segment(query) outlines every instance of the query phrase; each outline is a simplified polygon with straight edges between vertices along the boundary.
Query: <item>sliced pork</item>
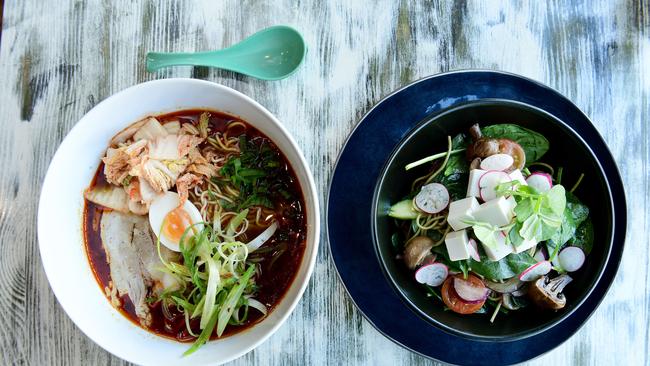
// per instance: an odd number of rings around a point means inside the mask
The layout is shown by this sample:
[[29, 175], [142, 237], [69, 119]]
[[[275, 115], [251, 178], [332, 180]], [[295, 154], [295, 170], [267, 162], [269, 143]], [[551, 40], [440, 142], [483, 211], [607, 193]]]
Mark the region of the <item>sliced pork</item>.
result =
[[[114, 211], [110, 211], [103, 214], [100, 222], [102, 240], [109, 264], [112, 288], [107, 292], [111, 295], [113, 303], [120, 302], [119, 296], [128, 296], [133, 304], [139, 320], [144, 326], [150, 326], [152, 321], [150, 311], [146, 302], [149, 295], [148, 288], [154, 287], [155, 283], [162, 281], [166, 274], [159, 269], [162, 265], [159, 260], [155, 243], [146, 217], [130, 214], [126, 214]], [[172, 258], [174, 254], [165, 248], [161, 246], [161, 254], [168, 258]]]

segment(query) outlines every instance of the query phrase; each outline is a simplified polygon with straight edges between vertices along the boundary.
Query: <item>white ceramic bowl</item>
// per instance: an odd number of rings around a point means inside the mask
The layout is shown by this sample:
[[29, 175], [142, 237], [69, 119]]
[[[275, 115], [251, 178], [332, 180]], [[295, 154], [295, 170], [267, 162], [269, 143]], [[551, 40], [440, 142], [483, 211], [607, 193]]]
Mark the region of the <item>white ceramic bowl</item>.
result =
[[[125, 360], [144, 365], [212, 365], [230, 361], [252, 350], [277, 330], [292, 312], [303, 293], [313, 270], [320, 236], [318, 196], [311, 172], [299, 148], [281, 123], [263, 107], [248, 97], [232, 89], [215, 83], [191, 79], [166, 79], [139, 84], [118, 93], [98, 104], [81, 119], [64, 140], [53, 158], [44, 181], [40, 199], [38, 217], [38, 232], [40, 252], [47, 278], [59, 302], [68, 315], [83, 332], [104, 349]], [[126, 126], [147, 115], [191, 108], [208, 108], [239, 116], [272, 139], [288, 159], [296, 173], [304, 195], [308, 223], [306, 250], [294, 281], [282, 300], [264, 320], [247, 330], [221, 340], [210, 341], [189, 357], [181, 357], [189, 345], [162, 338], [135, 325], [114, 309], [104, 295], [91, 271], [84, 247], [82, 235], [83, 191], [89, 184], [111, 137]]]

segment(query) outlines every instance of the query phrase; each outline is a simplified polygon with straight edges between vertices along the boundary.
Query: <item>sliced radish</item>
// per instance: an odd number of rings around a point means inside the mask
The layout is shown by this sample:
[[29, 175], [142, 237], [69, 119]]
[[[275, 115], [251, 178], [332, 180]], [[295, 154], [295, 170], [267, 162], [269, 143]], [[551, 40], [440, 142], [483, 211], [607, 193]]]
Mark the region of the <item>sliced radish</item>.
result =
[[479, 187], [480, 197], [483, 201], [488, 201], [496, 198], [496, 187], [500, 184], [511, 180], [508, 174], [502, 171], [490, 170], [482, 175], [478, 182]]
[[512, 166], [514, 160], [512, 156], [508, 154], [496, 154], [487, 157], [482, 160], [480, 164], [480, 168], [484, 170], [489, 170], [504, 171]]
[[450, 200], [449, 193], [445, 186], [439, 183], [431, 183], [423, 186], [415, 198], [415, 203], [418, 208], [424, 212], [431, 214], [437, 213], [445, 209], [448, 205]]
[[540, 277], [547, 274], [551, 271], [552, 267], [551, 263], [545, 260], [534, 264], [522, 272], [519, 276], [519, 280], [526, 282], [535, 280]]
[[488, 289], [484, 287], [479, 287], [475, 286], [470, 282], [457, 277], [455, 277], [453, 283], [454, 289], [460, 298], [467, 302], [478, 302], [482, 301], [486, 299], [488, 294]]
[[552, 187], [552, 177], [548, 173], [540, 172], [533, 172], [526, 180], [527, 184], [532, 187], [536, 189], [538, 192], [543, 193], [549, 191]]
[[479, 262], [481, 261], [480, 256], [478, 252], [478, 247], [476, 241], [473, 239], [469, 239], [468, 244], [468, 249], [469, 253], [473, 260]]
[[441, 263], [431, 263], [423, 266], [415, 272], [415, 277], [416, 281], [422, 284], [426, 284], [430, 286], [435, 287], [441, 285], [445, 280], [449, 274], [447, 266]]
[[546, 249], [543, 245], [540, 249], [539, 248], [535, 254], [534, 253], [534, 258], [539, 262], [543, 261], [548, 260], [548, 254]]
[[574, 246], [569, 246], [560, 251], [559, 255], [558, 255], [560, 267], [568, 272], [572, 272], [576, 271], [581, 268], [584, 263], [585, 259], [585, 255], [583, 251], [579, 248]]

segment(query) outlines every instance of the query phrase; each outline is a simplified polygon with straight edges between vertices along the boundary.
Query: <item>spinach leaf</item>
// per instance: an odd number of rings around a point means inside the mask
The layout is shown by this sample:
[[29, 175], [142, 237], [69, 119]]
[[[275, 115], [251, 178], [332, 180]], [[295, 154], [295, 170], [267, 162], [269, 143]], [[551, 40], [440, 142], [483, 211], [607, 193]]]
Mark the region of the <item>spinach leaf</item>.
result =
[[554, 248], [558, 246], [562, 246], [568, 241], [573, 238], [576, 230], [576, 226], [572, 212], [568, 205], [565, 209], [562, 224], [560, 230], [556, 231], [554, 235], [549, 239], [548, 245]]
[[455, 149], [467, 148], [469, 144], [469, 140], [465, 134], [461, 133], [458, 133], [452, 140], [452, 150]]
[[550, 254], [554, 252], [559, 252], [565, 244], [580, 247], [587, 254], [591, 251], [593, 243], [593, 226], [589, 217], [589, 209], [586, 205], [582, 204], [576, 196], [567, 191], [566, 196], [567, 201], [560, 230], [547, 241], [547, 248]]
[[469, 260], [470, 269], [475, 272], [491, 280], [501, 280], [510, 278], [518, 275], [526, 269], [537, 262], [532, 256], [525, 252], [520, 253], [513, 253], [505, 257], [498, 261], [491, 261], [483, 254], [481, 254], [481, 262], [478, 262], [472, 259]]
[[[449, 157], [447, 164], [443, 173], [445, 177], [457, 174], [465, 174], [469, 173], [469, 165], [466, 158], [464, 153], [456, 154]], [[452, 150], [466, 148], [469, 142], [466, 136], [462, 133], [455, 136], [452, 140]]]
[[469, 165], [464, 154], [455, 154], [450, 157], [443, 173], [444, 176], [447, 176], [459, 174], [469, 174]]
[[574, 237], [569, 240], [569, 245], [575, 246], [581, 248], [587, 256], [590, 253], [593, 247], [594, 237], [594, 232], [592, 220], [588, 218], [576, 229]]
[[403, 243], [402, 236], [399, 232], [396, 232], [392, 234], [391, 238], [391, 242], [393, 249], [395, 253], [399, 253], [402, 251], [403, 247]]
[[438, 242], [443, 239], [443, 234], [440, 232], [436, 230], [427, 230], [426, 232], [426, 236], [433, 240], [434, 242]]
[[453, 201], [465, 198], [467, 190], [467, 186], [469, 178], [469, 176], [466, 172], [464, 173], [456, 173], [449, 175], [443, 175], [438, 178], [434, 180], [443, 185], [447, 188], [450, 195], [451, 200]]
[[[434, 181], [444, 185], [449, 192], [451, 200], [457, 200], [465, 198], [469, 176], [469, 165], [464, 154], [455, 154], [450, 157], [442, 174], [435, 178]], [[452, 140], [452, 149], [457, 149], [466, 148], [468, 141], [467, 137], [463, 134], [457, 134]]]
[[520, 144], [525, 153], [527, 162], [533, 162], [538, 160], [549, 150], [549, 142], [544, 136], [539, 133], [517, 125], [511, 124], [498, 124], [480, 128], [484, 136], [492, 138], [508, 138]]
[[567, 207], [570, 211], [576, 227], [580, 226], [588, 217], [589, 213], [589, 208], [585, 205], [571, 192], [567, 192], [566, 195], [567, 203]]

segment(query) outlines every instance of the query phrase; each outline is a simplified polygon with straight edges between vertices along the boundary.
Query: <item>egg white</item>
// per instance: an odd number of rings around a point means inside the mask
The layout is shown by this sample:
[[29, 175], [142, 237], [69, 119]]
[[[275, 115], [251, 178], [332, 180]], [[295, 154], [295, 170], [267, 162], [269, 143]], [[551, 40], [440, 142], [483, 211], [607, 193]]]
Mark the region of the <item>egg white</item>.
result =
[[[162, 225], [167, 214], [179, 206], [180, 198], [178, 194], [174, 192], [167, 192], [157, 197], [151, 204], [149, 210], [149, 221], [155, 235], [159, 237], [160, 241], [164, 246], [173, 251], [180, 252], [179, 243], [172, 240], [161, 233]], [[197, 224], [193, 227], [198, 231], [203, 230], [203, 225], [198, 223], [203, 222], [202, 216], [197, 208], [190, 202], [186, 200], [182, 207], [188, 214], [190, 218], [191, 224]]]

